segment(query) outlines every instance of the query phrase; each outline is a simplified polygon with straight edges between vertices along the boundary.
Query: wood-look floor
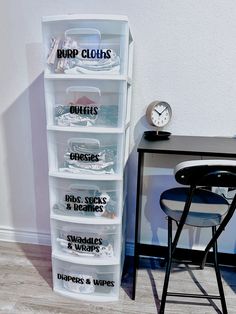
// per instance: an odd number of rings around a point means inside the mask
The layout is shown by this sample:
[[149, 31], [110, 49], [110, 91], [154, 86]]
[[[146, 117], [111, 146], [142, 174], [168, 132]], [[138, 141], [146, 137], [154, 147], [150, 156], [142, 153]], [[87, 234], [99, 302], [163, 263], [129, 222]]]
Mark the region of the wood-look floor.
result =
[[[140, 263], [140, 268], [138, 271], [137, 292], [135, 301], [130, 300], [131, 286], [131, 266], [124, 276], [122, 286], [120, 290], [120, 301], [111, 303], [89, 303], [66, 298], [56, 294], [52, 290], [50, 247], [44, 246], [4, 242], [0, 242], [0, 313], [15, 313], [19, 314], [36, 313], [44, 314], [48, 313], [65, 314], [91, 314], [95, 313], [112, 314], [121, 313], [128, 314], [140, 313], [145, 314], [158, 313], [163, 282], [164, 273], [164, 269], [160, 267], [158, 259], [142, 259]], [[170, 284], [170, 288], [174, 291], [184, 291], [190, 293], [199, 293], [201, 289], [205, 289], [209, 294], [214, 294], [218, 292], [213, 268], [207, 267], [202, 271], [198, 267], [193, 265], [189, 266], [179, 264], [174, 267], [171, 277]], [[220, 313], [220, 303], [205, 300], [170, 298], [166, 306], [166, 313], [178, 314], [205, 313]], [[236, 269], [232, 267], [221, 267], [229, 314], [236, 314]]]

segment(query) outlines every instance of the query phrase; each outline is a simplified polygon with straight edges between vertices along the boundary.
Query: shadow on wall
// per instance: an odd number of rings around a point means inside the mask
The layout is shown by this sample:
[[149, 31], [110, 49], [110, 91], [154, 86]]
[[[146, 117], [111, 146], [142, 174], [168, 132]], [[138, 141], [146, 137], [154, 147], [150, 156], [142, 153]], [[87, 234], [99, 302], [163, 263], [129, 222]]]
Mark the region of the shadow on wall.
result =
[[[173, 181], [173, 176], [158, 176], [154, 174], [156, 173], [151, 174], [147, 173], [145, 168], [143, 177], [142, 204], [142, 210], [147, 222], [148, 222], [148, 227], [151, 231], [150, 244], [159, 244], [158, 233], [158, 228], [166, 229], [167, 225], [162, 212], [159, 206], [159, 199], [161, 192], [167, 188], [171, 181]], [[134, 137], [134, 146], [129, 158], [128, 163], [128, 191], [132, 191], [132, 193], [129, 193], [128, 203], [127, 224], [127, 238], [128, 244], [134, 242], [135, 223], [136, 201], [137, 177], [138, 157], [137, 148], [140, 141], [145, 130], [150, 129], [150, 127], [146, 121], [146, 117], [142, 116], [135, 126], [133, 135]], [[141, 228], [143, 232], [147, 226], [143, 226], [143, 220]], [[133, 251], [128, 253], [133, 254]], [[146, 163], [145, 166], [149, 166]], [[143, 203], [146, 201], [145, 205]]]
[[[143, 196], [145, 200], [143, 207], [143, 215], [149, 226], [151, 234], [151, 238], [149, 235], [149, 231], [146, 236], [145, 232], [147, 227], [144, 223], [141, 231], [145, 239], [150, 238], [150, 244], [165, 246], [167, 245], [167, 221], [165, 213], [162, 210], [159, 203], [161, 193], [165, 191], [166, 189], [171, 188], [178, 186], [178, 184], [175, 180], [173, 175], [169, 173], [169, 169], [165, 169], [167, 170], [167, 174], [150, 174], [144, 175]], [[184, 229], [187, 234], [186, 241], [182, 241], [184, 246], [188, 245], [187, 246], [191, 248], [194, 244], [199, 244], [200, 240], [200, 229], [193, 228], [189, 226], [185, 226]], [[173, 223], [173, 231], [175, 232], [177, 226]], [[153, 169], [152, 167], [151, 171], [152, 173]], [[158, 172], [158, 169], [155, 170]], [[160, 237], [157, 235], [160, 234]]]
[[49, 216], [48, 177], [47, 154], [46, 128], [43, 92], [43, 75], [41, 74], [14, 102], [3, 114], [3, 123], [5, 142], [6, 167], [8, 171], [8, 178], [11, 198], [9, 199], [10, 203], [13, 227], [20, 232], [20, 230], [32, 233], [32, 237], [39, 236], [49, 232]]
[[130, 153], [127, 164], [128, 172], [128, 200], [127, 212], [126, 235], [126, 241], [131, 245], [130, 249], [132, 251], [127, 253], [132, 256], [134, 253], [132, 245], [133, 241], [134, 243], [135, 221], [136, 201], [137, 177], [137, 173], [138, 157], [137, 148], [138, 144], [141, 140], [142, 134], [145, 128], [145, 119], [143, 115], [137, 123], [134, 130], [133, 134], [134, 140], [134, 146], [131, 152]]
[[[32, 81], [31, 77], [29, 78], [30, 84], [2, 115], [4, 135], [4, 140], [6, 161], [5, 165], [6, 169], [9, 193], [9, 203], [11, 226], [11, 236], [16, 237], [16, 240], [28, 243], [34, 243], [49, 244], [50, 238], [50, 216], [48, 186], [47, 136], [46, 131], [46, 124], [43, 81], [43, 72]], [[45, 275], [51, 267], [50, 258], [50, 250], [42, 249], [42, 252], [48, 251], [43, 256], [43, 262], [40, 263], [35, 256], [34, 249], [29, 253], [29, 249], [26, 250], [24, 245], [19, 244], [22, 250], [47, 283], [51, 286], [51, 278]], [[28, 57], [29, 67], [34, 61], [34, 55], [29, 55], [32, 49], [32, 45], [26, 48]], [[39, 44], [35, 44], [34, 50], [39, 49]], [[37, 247], [37, 255], [41, 248]]]
[[[46, 238], [44, 242], [49, 245], [50, 241], [50, 233], [48, 234], [50, 230], [50, 213], [49, 198], [48, 175], [47, 133], [46, 130], [46, 117], [44, 95], [44, 85], [43, 74], [42, 72], [32, 84], [31, 84], [29, 92], [30, 115], [31, 119], [32, 153], [33, 160], [34, 178], [35, 207], [36, 217], [36, 227], [39, 233], [41, 239], [40, 244], [46, 233]], [[33, 256], [28, 254], [28, 257], [41, 276], [48, 285], [52, 287], [52, 277], [47, 276], [51, 273], [52, 266], [51, 265], [51, 246], [48, 250], [42, 249], [43, 255], [43, 262], [39, 263]]]
[[[174, 166], [180, 162], [191, 159], [199, 159], [201, 156], [179, 156], [175, 155], [175, 157], [161, 154], [145, 154], [142, 199], [142, 206], [141, 241], [147, 244], [162, 245], [167, 246], [167, 220], [165, 219], [165, 215], [161, 209], [159, 203], [160, 196], [163, 191], [169, 188], [178, 186], [179, 185], [172, 174]], [[137, 147], [145, 130], [150, 129], [150, 127], [147, 123], [144, 115], [136, 125], [134, 131], [134, 140], [135, 144], [130, 156], [128, 163], [129, 183], [128, 182], [129, 190], [134, 192], [129, 194], [127, 225], [128, 226], [127, 230], [128, 254], [133, 254], [132, 245], [134, 241], [136, 201], [137, 176], [138, 158]], [[184, 228], [183, 235], [179, 242], [179, 247], [190, 248], [194, 246], [202, 246], [202, 238], [206, 236], [206, 239], [208, 239], [209, 230], [203, 230], [186, 226]]]

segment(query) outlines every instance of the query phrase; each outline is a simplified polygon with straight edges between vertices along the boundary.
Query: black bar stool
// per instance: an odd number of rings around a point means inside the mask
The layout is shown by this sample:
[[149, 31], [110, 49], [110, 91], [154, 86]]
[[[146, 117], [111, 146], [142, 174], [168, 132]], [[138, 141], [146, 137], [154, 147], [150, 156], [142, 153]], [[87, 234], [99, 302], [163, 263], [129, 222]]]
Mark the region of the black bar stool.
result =
[[[178, 183], [189, 186], [187, 187], [179, 187], [170, 189], [163, 192], [160, 197], [160, 204], [162, 209], [168, 217], [168, 254], [165, 277], [161, 302], [160, 314], [164, 314], [165, 305], [167, 296], [215, 299], [220, 299], [222, 307], [223, 314], [228, 314], [227, 310], [223, 287], [217, 257], [217, 240], [231, 218], [236, 208], [236, 194], [231, 204], [222, 196], [211, 191], [205, 188], [212, 187], [236, 187], [236, 161], [226, 160], [196, 160], [183, 162], [177, 165], [175, 169], [175, 178]], [[214, 264], [219, 292], [219, 296], [198, 294], [190, 294], [175, 292], [168, 292], [168, 286], [171, 268], [172, 259], [184, 224], [196, 227], [212, 227], [212, 237], [205, 249], [200, 267], [204, 268], [208, 252], [212, 247], [214, 254]], [[173, 242], [172, 239], [172, 223], [174, 220], [177, 224], [177, 228]]]

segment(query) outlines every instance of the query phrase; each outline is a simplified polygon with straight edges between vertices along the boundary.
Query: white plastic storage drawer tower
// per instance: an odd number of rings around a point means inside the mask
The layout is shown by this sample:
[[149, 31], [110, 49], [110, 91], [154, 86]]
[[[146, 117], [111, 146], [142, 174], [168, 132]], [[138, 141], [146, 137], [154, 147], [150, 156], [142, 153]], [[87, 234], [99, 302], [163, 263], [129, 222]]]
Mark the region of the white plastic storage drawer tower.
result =
[[133, 44], [127, 17], [123, 16], [95, 15], [65, 15], [43, 17], [43, 36], [45, 67], [44, 79], [48, 137], [49, 180], [51, 221], [53, 280], [54, 291], [72, 298], [95, 301], [113, 301], [119, 299], [119, 289], [124, 257], [124, 227], [126, 195], [127, 195], [126, 164], [129, 154], [129, 138]]

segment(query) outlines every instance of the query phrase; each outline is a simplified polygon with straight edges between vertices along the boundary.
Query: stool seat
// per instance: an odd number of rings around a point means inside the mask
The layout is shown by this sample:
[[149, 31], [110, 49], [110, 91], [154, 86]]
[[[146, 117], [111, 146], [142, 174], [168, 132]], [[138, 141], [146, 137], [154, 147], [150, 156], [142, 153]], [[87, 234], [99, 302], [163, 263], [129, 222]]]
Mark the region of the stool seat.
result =
[[[195, 192], [192, 201], [187, 218], [185, 224], [198, 227], [211, 227], [219, 225], [222, 221], [224, 217], [227, 213], [229, 206], [228, 202], [224, 197], [220, 195], [204, 189], [198, 188]], [[164, 191], [161, 195], [160, 200], [160, 204], [162, 209], [167, 216], [171, 217], [174, 221], [179, 221], [182, 215], [184, 209], [185, 203], [189, 193], [189, 188], [181, 187], [177, 187]]]

